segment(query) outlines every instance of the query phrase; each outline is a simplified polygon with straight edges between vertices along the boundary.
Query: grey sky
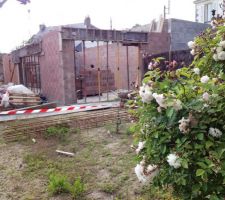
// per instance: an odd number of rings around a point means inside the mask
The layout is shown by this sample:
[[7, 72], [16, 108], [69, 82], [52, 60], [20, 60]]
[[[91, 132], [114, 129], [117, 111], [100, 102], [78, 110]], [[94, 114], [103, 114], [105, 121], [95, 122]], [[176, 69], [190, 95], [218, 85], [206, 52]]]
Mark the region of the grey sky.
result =
[[[113, 28], [116, 29], [120, 29], [129, 28], [136, 24], [148, 24], [152, 19], [157, 18], [163, 13], [163, 5], [167, 4], [168, 0], [79, 0], [81, 1], [73, 0], [31, 0], [31, 3], [27, 5], [21, 5], [15, 0], [9, 0], [0, 10], [0, 25], [1, 29], [0, 36], [0, 52], [9, 52], [24, 41], [29, 39], [29, 37], [37, 32], [40, 24], [44, 23], [48, 26], [83, 22], [86, 15], [90, 16], [93, 25], [103, 29], [110, 29], [110, 17], [112, 18]], [[171, 17], [194, 21], [194, 7], [193, 0], [171, 0]], [[28, 10], [30, 10], [30, 15], [28, 11]]]

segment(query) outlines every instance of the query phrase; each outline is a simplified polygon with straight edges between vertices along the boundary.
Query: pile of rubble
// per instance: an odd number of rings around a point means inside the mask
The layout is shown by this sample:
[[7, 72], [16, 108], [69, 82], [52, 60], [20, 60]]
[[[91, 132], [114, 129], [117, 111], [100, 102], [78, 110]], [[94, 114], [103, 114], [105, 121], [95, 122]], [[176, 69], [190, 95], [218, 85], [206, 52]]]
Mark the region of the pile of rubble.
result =
[[8, 110], [12, 109], [25, 107], [37, 105], [41, 104], [41, 99], [39, 95], [35, 94], [29, 89], [23, 85], [14, 85], [11, 83], [7, 84], [9, 85], [4, 85], [0, 86], [0, 102], [1, 102], [0, 106], [0, 110]]

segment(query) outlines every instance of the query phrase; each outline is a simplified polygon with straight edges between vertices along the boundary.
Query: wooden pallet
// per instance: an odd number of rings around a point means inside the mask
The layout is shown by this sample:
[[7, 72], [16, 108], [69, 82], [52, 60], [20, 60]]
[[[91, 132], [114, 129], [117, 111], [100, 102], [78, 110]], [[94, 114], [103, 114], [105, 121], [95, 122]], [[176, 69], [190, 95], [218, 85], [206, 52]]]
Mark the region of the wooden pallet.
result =
[[41, 104], [41, 100], [39, 96], [34, 94], [20, 94], [10, 93], [9, 96], [9, 100], [10, 104], [12, 104], [14, 106], [22, 105], [27, 106], [32, 106], [36, 105]]

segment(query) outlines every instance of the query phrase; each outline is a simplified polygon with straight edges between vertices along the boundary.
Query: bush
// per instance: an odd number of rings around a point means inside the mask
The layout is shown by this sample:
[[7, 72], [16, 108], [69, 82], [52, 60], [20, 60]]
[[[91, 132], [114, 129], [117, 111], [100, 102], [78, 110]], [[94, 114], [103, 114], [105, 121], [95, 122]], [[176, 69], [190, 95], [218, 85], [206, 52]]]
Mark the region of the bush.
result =
[[72, 185], [70, 185], [69, 189], [71, 196], [72, 194], [73, 199], [79, 199], [81, 196], [82, 198], [82, 196], [85, 191], [85, 186], [83, 182], [82, 182], [80, 177], [76, 179]]
[[66, 176], [59, 175], [57, 174], [51, 174], [49, 178], [49, 183], [48, 188], [49, 192], [53, 195], [64, 193], [69, 193], [69, 191], [70, 185]]
[[47, 128], [45, 134], [44, 133], [45, 138], [55, 137], [61, 140], [65, 140], [66, 136], [69, 134], [70, 128], [69, 129], [68, 125], [64, 124], [60, 124], [60, 125], [51, 126]]
[[[191, 53], [195, 55], [195, 59], [190, 67], [184, 68], [171, 72], [162, 72], [158, 69], [147, 72], [143, 81], [143, 85], [140, 89], [135, 106], [139, 107], [134, 116], [139, 116], [139, 121], [136, 126], [136, 135], [139, 139], [138, 149], [136, 151], [141, 162], [136, 166], [135, 171], [140, 181], [147, 182], [150, 178], [154, 171], [158, 173], [153, 180], [153, 185], [158, 186], [163, 188], [172, 186], [175, 194], [179, 196], [183, 199], [209, 199], [214, 200], [224, 199], [225, 195], [225, 127], [224, 123], [225, 119], [225, 73], [225, 26], [218, 26], [215, 30], [208, 29], [200, 36], [195, 39], [195, 42], [188, 43], [192, 49]], [[156, 58], [155, 62], [159, 62]]]
[[82, 196], [85, 191], [85, 186], [83, 182], [82, 182], [80, 177], [75, 180], [73, 184], [72, 184], [69, 182], [67, 177], [59, 174], [51, 174], [49, 178], [49, 182], [48, 189], [51, 194], [51, 195], [55, 195], [63, 193], [70, 193], [73, 199], [77, 199], [82, 197]]

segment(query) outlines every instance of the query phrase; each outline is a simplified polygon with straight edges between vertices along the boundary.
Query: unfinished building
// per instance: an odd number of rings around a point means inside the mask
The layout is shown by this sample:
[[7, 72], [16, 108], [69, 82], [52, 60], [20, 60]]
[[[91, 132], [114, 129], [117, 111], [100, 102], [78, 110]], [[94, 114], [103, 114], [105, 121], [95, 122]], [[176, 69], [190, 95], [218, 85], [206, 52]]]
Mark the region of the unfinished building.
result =
[[[23, 84], [37, 93], [41, 93], [47, 97], [49, 101], [55, 101], [60, 105], [65, 105], [72, 104], [77, 102], [77, 91], [82, 90], [84, 95], [88, 95], [88, 90], [96, 90], [99, 95], [103, 92], [116, 89], [114, 75], [109, 67], [109, 54], [106, 58], [108, 64], [103, 68], [100, 64], [100, 42], [103, 42], [107, 44], [114, 43], [125, 45], [129, 48], [129, 46], [140, 46], [142, 44], [146, 44], [148, 39], [147, 33], [133, 32], [127, 32], [112, 30], [104, 30], [98, 29], [92, 26], [80, 27], [68, 25], [68, 26], [49, 27], [41, 26], [40, 32], [36, 35], [24, 46], [14, 51], [9, 55], [5, 55], [3, 61], [4, 66], [5, 82], [11, 82]], [[78, 45], [75, 43], [83, 43], [85, 47], [86, 41], [96, 41], [98, 51], [96, 55], [97, 64], [92, 70], [86, 69], [85, 59], [83, 59], [84, 63], [80, 67], [76, 66], [76, 54]], [[97, 80], [90, 81], [90, 76], [97, 78]], [[81, 87], [79, 78], [82, 76], [82, 85]], [[136, 67], [140, 70], [140, 65]], [[140, 55], [139, 60], [141, 61]]]
[[139, 85], [144, 72], [147, 65], [143, 66], [143, 58], [160, 53], [188, 49], [186, 43], [206, 28], [209, 25], [181, 20], [173, 19], [166, 20], [162, 18], [157, 22], [153, 21], [150, 24], [143, 26], [138, 25], [130, 29], [124, 31], [110, 30], [102, 30], [92, 25], [89, 17], [86, 17], [84, 23], [63, 26], [47, 27], [40, 25], [40, 31], [30, 39], [27, 44], [14, 51], [11, 54], [3, 56], [4, 76], [5, 83], [11, 82], [23, 84], [35, 92], [40, 93], [47, 97], [49, 101], [54, 101], [61, 105], [66, 105], [76, 103], [77, 99], [84, 98], [86, 103], [87, 95], [98, 95], [101, 101], [101, 94], [106, 92], [108, 101], [108, 93], [114, 90], [121, 89], [130, 90], [135, 85]]

